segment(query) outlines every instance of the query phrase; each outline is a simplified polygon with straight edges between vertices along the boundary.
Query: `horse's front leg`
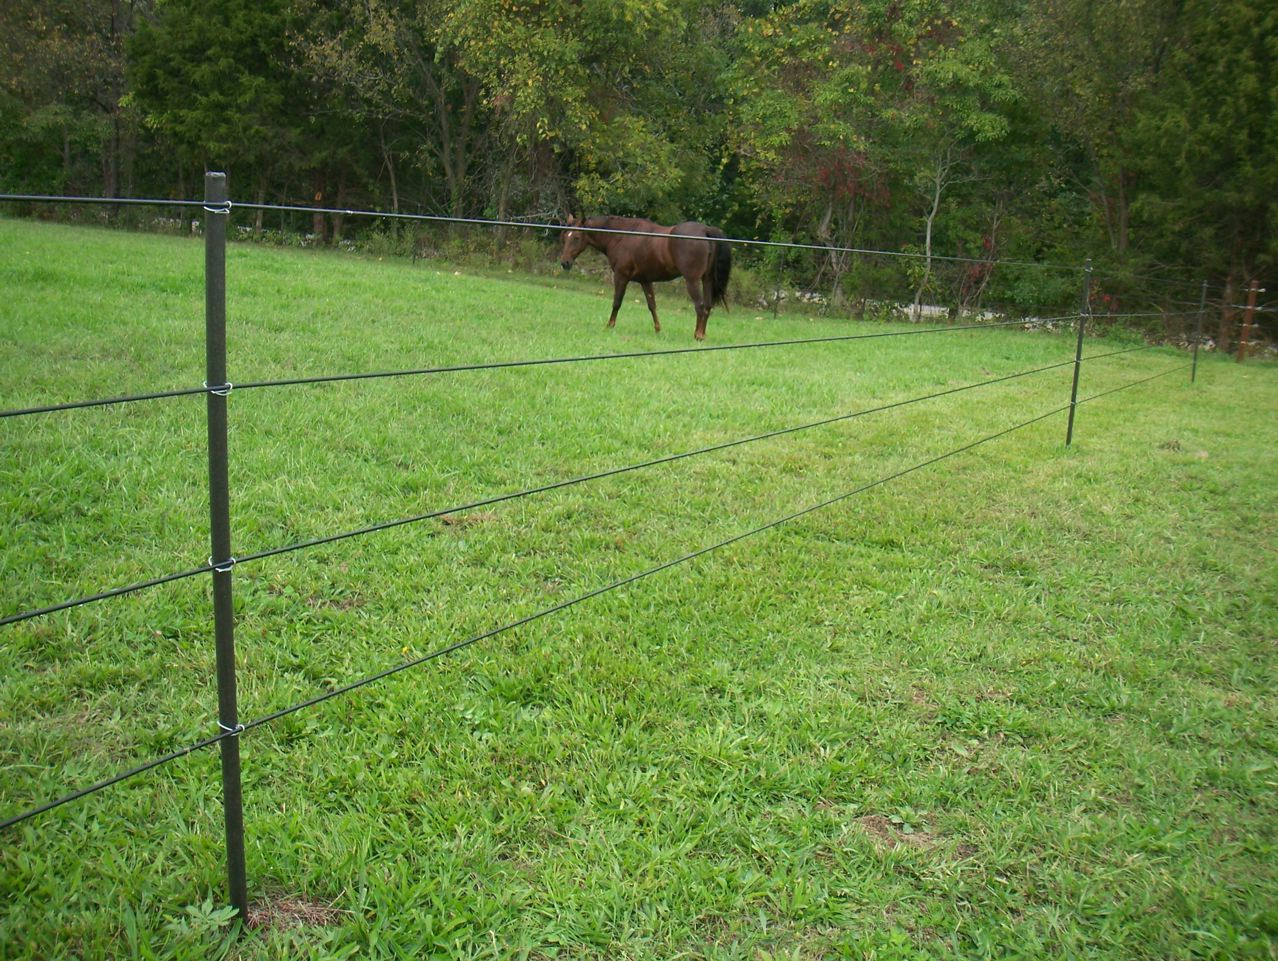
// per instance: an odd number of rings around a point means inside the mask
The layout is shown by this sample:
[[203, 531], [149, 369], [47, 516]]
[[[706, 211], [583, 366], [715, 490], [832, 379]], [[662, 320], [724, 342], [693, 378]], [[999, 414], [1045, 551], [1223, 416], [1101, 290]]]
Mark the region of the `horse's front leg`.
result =
[[614, 297], [611, 315], [607, 325], [608, 330], [614, 328], [619, 309], [623, 302], [625, 293], [629, 282], [629, 276], [619, 272], [614, 273]]
[[649, 309], [652, 316], [655, 332], [660, 333], [661, 327], [658, 317], [656, 308], [655, 299], [652, 283], [648, 281], [641, 281], [641, 285], [644, 291]]
[[702, 286], [699, 279], [686, 278], [686, 285], [696, 310], [696, 327], [694, 333], [694, 338], [699, 341], [704, 340], [706, 335], [706, 326], [709, 310], [709, 305], [702, 295]]

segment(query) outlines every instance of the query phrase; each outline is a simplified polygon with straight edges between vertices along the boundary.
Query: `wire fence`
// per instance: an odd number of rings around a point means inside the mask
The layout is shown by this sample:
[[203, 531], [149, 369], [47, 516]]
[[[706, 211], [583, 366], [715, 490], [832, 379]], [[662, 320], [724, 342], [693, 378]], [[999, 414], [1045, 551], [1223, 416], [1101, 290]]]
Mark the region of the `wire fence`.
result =
[[[171, 207], [183, 209], [202, 209], [207, 213], [226, 214], [238, 210], [363, 218], [397, 222], [413, 222], [453, 227], [510, 228], [562, 233], [582, 229], [581, 224], [574, 225], [544, 219], [516, 218], [501, 219], [354, 208], [232, 201], [213, 203], [203, 200], [15, 194], [0, 193], [0, 202], [143, 207]], [[1084, 269], [1083, 265], [1058, 263], [1053, 261], [961, 256], [824, 243], [736, 237], [715, 238], [730, 245], [768, 250], [804, 252], [968, 265], [981, 268], [1000, 267], [1078, 273]], [[1122, 278], [1155, 285], [1183, 289], [1194, 282], [1137, 271], [1121, 271]], [[618, 228], [590, 227], [591, 233], [638, 236], [649, 236], [650, 232]], [[702, 240], [703, 236], [669, 233], [669, 237]], [[1210, 290], [1225, 290], [1224, 285], [1209, 285]]]
[[[702, 447], [645, 461], [412, 515], [230, 558], [231, 563], [239, 565], [450, 515], [465, 512], [643, 469], [857, 418], [1073, 365], [1074, 361], [1069, 360], [870, 408]], [[139, 591], [210, 572], [215, 569], [211, 560], [204, 565], [44, 606], [16, 612], [0, 617], [0, 627]], [[1122, 349], [1083, 357], [1084, 362], [1155, 348], [1153, 344]]]
[[[347, 530], [234, 556], [230, 552], [229, 483], [227, 473], [227, 396], [236, 391], [608, 361], [642, 360], [686, 354], [787, 347], [1025, 326], [1020, 320], [696, 347], [498, 361], [393, 370], [321, 375], [231, 383], [226, 377], [225, 258], [227, 216], [232, 207], [337, 212], [349, 215], [560, 229], [567, 227], [518, 221], [481, 221], [410, 214], [230, 203], [224, 176], [208, 175], [205, 201], [188, 201], [0, 195], [0, 200], [57, 203], [86, 202], [199, 206], [211, 215], [205, 234], [206, 352], [207, 379], [202, 385], [97, 399], [64, 401], [0, 411], [0, 420], [201, 395], [207, 406], [211, 552], [205, 564], [53, 603], [17, 610], [0, 617], [0, 626], [11, 625], [202, 575], [212, 574], [219, 705], [217, 733], [0, 819], [2, 831], [213, 746], [221, 746], [230, 902], [242, 913], [247, 909], [239, 771], [239, 739], [244, 733], [599, 597], [831, 506], [1060, 414], [1069, 413], [1066, 443], [1071, 443], [1077, 406], [1189, 368], [1195, 377], [1206, 285], [1197, 311], [1198, 323], [1193, 360], [1082, 398], [1077, 392], [1083, 363], [1151, 349], [1151, 344], [1084, 355], [1084, 335], [1092, 315], [1088, 293], [1091, 273], [1085, 269], [1079, 313], [1042, 320], [1073, 321], [1077, 331], [1076, 354], [1070, 359], [653, 458]], [[234, 570], [241, 565], [571, 487], [976, 390], [1072, 366], [1073, 384], [1068, 403], [828, 498], [521, 617], [248, 721], [238, 719], [230, 587]], [[828, 246], [731, 239], [731, 242], [825, 250]]]
[[[346, 208], [239, 202], [177, 201], [135, 198], [48, 196], [16, 194], [0, 194], [0, 201], [113, 205], [199, 207], [209, 213], [228, 214], [234, 209], [346, 216], [449, 225], [465, 225], [489, 228], [508, 227], [564, 232], [583, 229], [582, 225], [507, 219], [480, 218]], [[717, 239], [730, 244], [766, 248], [856, 254], [909, 259], [928, 259], [941, 262], [988, 264], [986, 259], [943, 255], [925, 255], [912, 252], [824, 244], [725, 237]], [[1005, 266], [1017, 266], [1053, 270], [1078, 271], [1080, 266], [1046, 262], [999, 260]], [[608, 227], [588, 227], [591, 233], [631, 236], [650, 236], [652, 232]], [[669, 233], [670, 238], [704, 240], [703, 235]]]

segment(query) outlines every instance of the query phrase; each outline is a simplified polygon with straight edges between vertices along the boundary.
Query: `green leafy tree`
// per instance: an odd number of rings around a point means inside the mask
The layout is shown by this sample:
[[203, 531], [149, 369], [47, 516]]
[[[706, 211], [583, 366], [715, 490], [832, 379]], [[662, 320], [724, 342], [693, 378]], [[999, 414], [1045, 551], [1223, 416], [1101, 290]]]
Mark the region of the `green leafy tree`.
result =
[[1273, 229], [1278, 218], [1278, 7], [1258, 0], [1234, 0], [1224, 3], [1191, 0], [1185, 3], [1164, 74], [1136, 128], [1145, 148], [1139, 157], [1143, 189], [1138, 199], [1139, 215], [1150, 225], [1151, 249], [1158, 263], [1201, 264], [1214, 275], [1240, 287], [1250, 278], [1272, 276], [1278, 271], [1278, 240]]
[[1120, 4], [1101, 0], [1040, 0], [1026, 5], [1020, 24], [1023, 57], [1018, 61], [1032, 92], [1054, 119], [1063, 141], [1079, 154], [1071, 169], [1093, 203], [1110, 248], [1121, 262], [1126, 259], [1131, 243], [1131, 213], [1146, 143], [1140, 132], [1140, 119], [1150, 104], [1150, 95], [1167, 72], [1170, 44], [1176, 33], [1179, 0], [1129, 0]]
[[108, 197], [131, 191], [137, 134], [135, 119], [125, 105], [125, 45], [138, 19], [150, 10], [150, 2], [121, 0], [51, 0], [40, 4], [0, 4], [0, 48], [5, 49], [5, 69], [0, 70], [0, 150], [4, 151], [3, 179], [11, 187], [39, 190], [103, 192]]
[[[733, 75], [735, 117], [733, 146], [764, 218], [839, 247], [860, 246], [863, 239], [897, 237], [912, 229], [921, 232], [923, 253], [930, 257], [934, 227], [944, 198], [953, 185], [969, 178], [978, 152], [1008, 136], [1007, 107], [1016, 101], [1015, 90], [982, 33], [987, 24], [982, 8], [925, 1], [861, 3], [801, 0], [746, 20], [739, 35], [743, 51]], [[841, 276], [852, 266], [847, 255], [831, 251], [826, 261], [837, 299], [841, 294]], [[931, 263], [925, 263], [918, 290], [927, 284]]]
[[475, 184], [492, 139], [490, 115], [482, 99], [480, 81], [459, 67], [457, 53], [440, 35], [448, 7], [432, 0], [369, 0], [360, 6], [333, 5], [322, 0], [298, 0], [296, 8], [304, 25], [296, 40], [304, 68], [317, 84], [331, 84], [343, 91], [353, 112], [375, 130], [378, 149], [389, 180], [392, 207], [400, 209], [399, 172], [405, 163], [418, 167], [432, 182], [442, 180], [443, 198], [434, 206], [456, 217], [476, 213]]
[[586, 206], [669, 218], [688, 215], [714, 192], [719, 166], [717, 115], [722, 70], [721, 23], [715, 12], [689, 0], [583, 0], [530, 4], [515, 0], [464, 0], [451, 6], [442, 28], [442, 39], [458, 53], [462, 67], [481, 79], [486, 100], [506, 135], [535, 158], [549, 149], [570, 181], [570, 191]]

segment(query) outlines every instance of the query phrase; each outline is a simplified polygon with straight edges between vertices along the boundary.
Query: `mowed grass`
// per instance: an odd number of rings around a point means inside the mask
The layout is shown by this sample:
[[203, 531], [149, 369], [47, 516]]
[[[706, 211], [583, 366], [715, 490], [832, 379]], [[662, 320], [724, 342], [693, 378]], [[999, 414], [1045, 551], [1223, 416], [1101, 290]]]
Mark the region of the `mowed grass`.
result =
[[[1203, 356], [1195, 386], [1183, 371], [1081, 406], [1072, 450], [1061, 414], [759, 535], [252, 732], [242, 740], [250, 895], [271, 923], [240, 936], [226, 923], [218, 756], [207, 750], [27, 822], [0, 835], [0, 944], [4, 958], [1064, 958], [1278, 958], [1278, 556], [1278, 383], [1274, 368]], [[239, 555], [941, 390], [1071, 358], [1073, 337], [1011, 329], [236, 392], [230, 398], [233, 543]], [[1066, 403], [1070, 368], [235, 568], [241, 718], [246, 721], [563, 601], [975, 441]], [[665, 332], [655, 336], [637, 289], [608, 333], [606, 288], [330, 254], [232, 246], [228, 253], [231, 381], [691, 346], [691, 304], [675, 284], [657, 290]], [[208, 554], [204, 404], [201, 396], [0, 421], [0, 615], [203, 564]], [[197, 578], [0, 629], [0, 813], [6, 816], [217, 731], [208, 577]], [[0, 408], [197, 385], [203, 380], [202, 249], [200, 242], [0, 220]], [[710, 318], [710, 345], [902, 328], [756, 313], [741, 305]], [[1161, 347], [1085, 365], [1084, 396], [1156, 373], [1187, 358]]]

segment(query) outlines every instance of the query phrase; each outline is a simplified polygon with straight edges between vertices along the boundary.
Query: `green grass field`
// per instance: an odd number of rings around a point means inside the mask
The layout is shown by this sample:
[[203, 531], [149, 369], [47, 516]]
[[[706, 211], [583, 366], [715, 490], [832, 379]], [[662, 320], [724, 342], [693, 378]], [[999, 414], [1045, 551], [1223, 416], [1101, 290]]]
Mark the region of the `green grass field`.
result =
[[[1195, 386], [1185, 370], [1081, 406], [1071, 450], [1061, 414], [762, 534], [255, 731], [242, 738], [250, 891], [266, 924], [238, 938], [226, 921], [218, 752], [206, 750], [0, 834], [0, 955], [21, 958], [1278, 958], [1278, 379], [1273, 368], [1204, 355]], [[1071, 358], [1072, 336], [1009, 329], [238, 392], [230, 396], [233, 544], [238, 555], [899, 400]], [[249, 720], [578, 595], [964, 445], [1066, 403], [1070, 368], [235, 568], [241, 719]], [[612, 334], [603, 330], [611, 292], [600, 286], [327, 253], [232, 246], [228, 254], [231, 381], [692, 345], [692, 308], [680, 288], [658, 288], [665, 332], [655, 336], [636, 288]], [[208, 554], [204, 404], [199, 396], [0, 420], [0, 615], [203, 564]], [[6, 816], [217, 731], [208, 577], [0, 628], [0, 816]], [[204, 379], [201, 243], [0, 219], [0, 408], [197, 385]], [[710, 317], [710, 345], [884, 329], [842, 320], [767, 316], [739, 307]], [[1187, 359], [1163, 347], [1085, 364], [1083, 396], [1150, 375]], [[1092, 339], [1089, 353], [1125, 345]]]

